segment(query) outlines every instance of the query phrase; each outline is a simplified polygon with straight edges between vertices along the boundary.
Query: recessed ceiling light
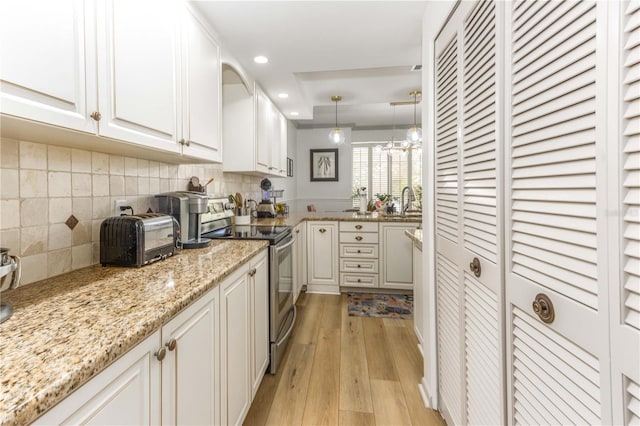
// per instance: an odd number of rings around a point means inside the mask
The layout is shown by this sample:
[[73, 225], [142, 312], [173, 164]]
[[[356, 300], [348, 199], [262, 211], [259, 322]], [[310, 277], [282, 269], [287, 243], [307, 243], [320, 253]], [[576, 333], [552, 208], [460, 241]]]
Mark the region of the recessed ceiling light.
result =
[[284, 99], [288, 98], [289, 95], [286, 93], [280, 93], [279, 92], [278, 97]]
[[290, 112], [290, 115], [293, 116], [298, 116], [299, 114], [299, 112], [295, 111]]
[[261, 55], [259, 56], [254, 57], [254, 62], [258, 63], [259, 64], [264, 64], [268, 62], [268, 58], [264, 56]]

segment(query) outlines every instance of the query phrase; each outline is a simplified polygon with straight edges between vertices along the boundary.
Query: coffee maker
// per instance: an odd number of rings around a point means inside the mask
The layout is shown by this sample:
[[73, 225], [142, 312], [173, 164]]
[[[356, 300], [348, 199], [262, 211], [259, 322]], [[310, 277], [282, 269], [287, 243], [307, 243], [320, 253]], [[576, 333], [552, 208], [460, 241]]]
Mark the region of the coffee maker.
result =
[[271, 199], [271, 189], [272, 185], [270, 179], [265, 178], [260, 182], [260, 187], [262, 191], [262, 199], [257, 207], [257, 218], [274, 218], [276, 215], [275, 207]]
[[[21, 277], [21, 269], [20, 260], [19, 256], [9, 255], [10, 249], [6, 248], [0, 248], [0, 291], [17, 287]], [[12, 315], [13, 311], [11, 305], [0, 301], [0, 324], [6, 320]], [[11, 277], [8, 276], [13, 273]]]
[[202, 216], [209, 213], [209, 196], [200, 192], [184, 191], [177, 191], [155, 195], [158, 205], [158, 212], [171, 215], [177, 220], [180, 226], [182, 246], [183, 249], [201, 248], [209, 246], [212, 240], [201, 236], [202, 232]]

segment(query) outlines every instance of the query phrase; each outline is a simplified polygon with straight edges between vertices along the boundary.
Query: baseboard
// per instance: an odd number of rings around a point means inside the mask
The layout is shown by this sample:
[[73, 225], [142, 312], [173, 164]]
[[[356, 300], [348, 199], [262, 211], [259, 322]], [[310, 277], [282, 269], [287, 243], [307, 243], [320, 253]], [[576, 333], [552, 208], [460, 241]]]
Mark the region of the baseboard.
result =
[[432, 395], [429, 391], [425, 378], [423, 377], [421, 381], [418, 385], [419, 391], [422, 398], [424, 404], [426, 408], [437, 410], [437, 406], [434, 406], [433, 401]]
[[340, 290], [339, 286], [316, 285], [310, 284], [306, 284], [306, 292], [314, 294], [333, 294], [338, 295], [340, 294]]
[[356, 287], [340, 286], [340, 292], [345, 293], [360, 293], [383, 294], [411, 295], [413, 295], [413, 290], [404, 290], [383, 288], [373, 287]]

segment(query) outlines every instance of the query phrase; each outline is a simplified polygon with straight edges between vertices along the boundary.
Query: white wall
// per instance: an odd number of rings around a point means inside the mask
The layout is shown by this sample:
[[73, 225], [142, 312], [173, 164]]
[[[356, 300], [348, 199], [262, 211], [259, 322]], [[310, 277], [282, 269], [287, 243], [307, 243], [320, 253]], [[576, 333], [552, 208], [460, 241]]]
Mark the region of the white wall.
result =
[[284, 189], [284, 196], [282, 201], [288, 203], [291, 212], [299, 210], [297, 199], [297, 184], [299, 172], [299, 164], [297, 160], [297, 130], [293, 124], [287, 119], [287, 157], [292, 159], [294, 164], [293, 177], [271, 178], [272, 184], [274, 189]]
[[294, 163], [294, 176], [297, 181], [297, 189], [298, 209], [305, 210], [307, 204], [315, 204], [317, 211], [340, 211], [350, 208], [352, 204], [351, 194], [352, 170], [351, 171], [352, 154], [351, 150], [352, 132], [350, 128], [343, 128], [345, 133], [346, 141], [339, 149], [338, 174], [339, 182], [310, 182], [310, 149], [322, 149], [333, 148], [327, 138], [331, 128], [321, 128], [319, 129], [298, 129], [296, 136], [297, 142], [296, 159]]

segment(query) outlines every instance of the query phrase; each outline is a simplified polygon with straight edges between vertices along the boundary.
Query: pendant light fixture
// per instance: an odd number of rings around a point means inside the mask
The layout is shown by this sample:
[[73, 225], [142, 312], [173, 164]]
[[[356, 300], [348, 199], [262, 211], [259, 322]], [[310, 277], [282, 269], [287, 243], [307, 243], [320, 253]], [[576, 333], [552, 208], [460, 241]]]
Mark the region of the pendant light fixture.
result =
[[406, 157], [408, 153], [414, 146], [405, 140], [396, 143], [395, 136], [395, 113], [396, 103], [390, 103], [393, 107], [392, 128], [391, 139], [384, 145], [378, 145], [374, 147], [374, 152], [377, 154], [384, 152], [389, 156], [396, 154], [400, 154], [402, 157]]
[[417, 124], [417, 97], [421, 95], [421, 91], [414, 90], [409, 93], [414, 99], [414, 124], [407, 132], [407, 139], [408, 143], [414, 146], [421, 145], [422, 141], [422, 130]]
[[336, 146], [341, 145], [345, 142], [345, 135], [343, 130], [338, 127], [337, 108], [337, 103], [342, 100], [341, 96], [336, 95], [331, 97], [331, 101], [335, 102], [335, 128], [331, 130], [328, 136], [331, 143]]

